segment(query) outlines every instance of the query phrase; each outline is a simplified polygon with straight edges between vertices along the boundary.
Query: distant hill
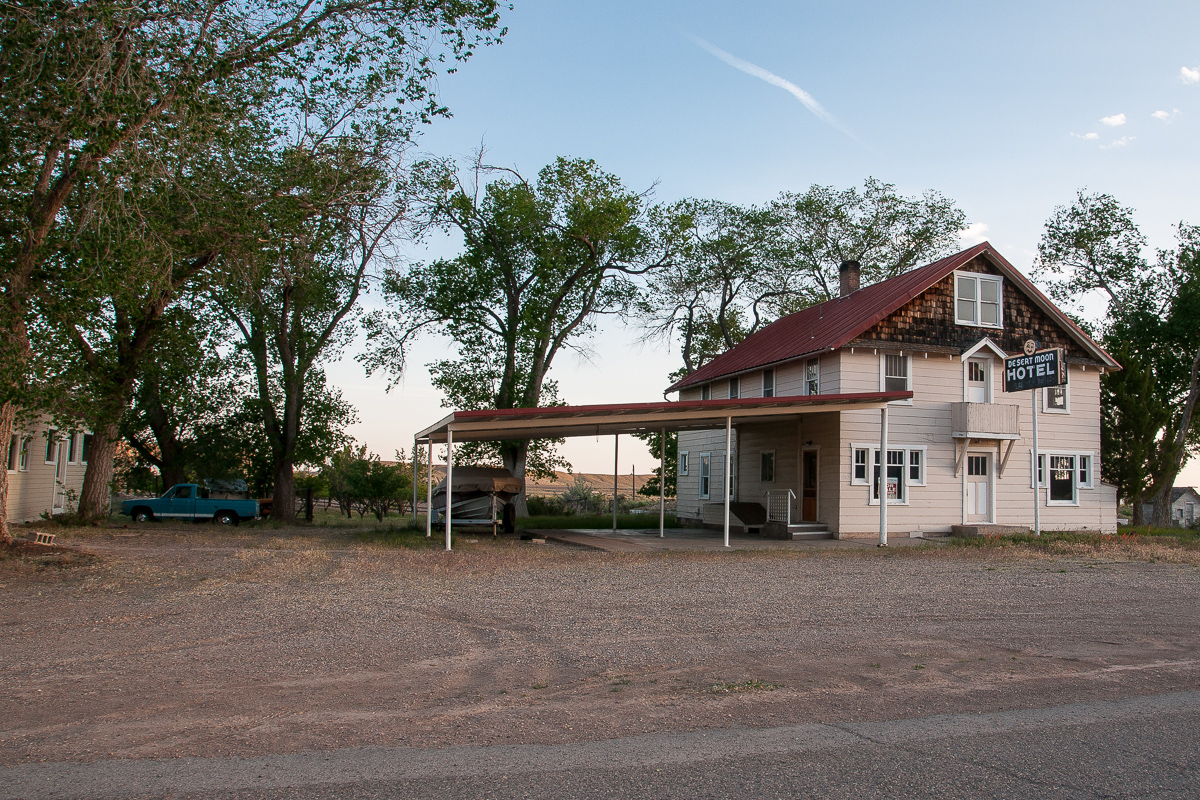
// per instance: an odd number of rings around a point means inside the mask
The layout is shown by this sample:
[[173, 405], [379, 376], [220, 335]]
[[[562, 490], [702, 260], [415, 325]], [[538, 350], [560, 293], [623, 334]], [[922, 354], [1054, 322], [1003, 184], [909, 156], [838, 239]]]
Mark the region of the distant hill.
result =
[[[558, 496], [564, 494], [577, 481], [581, 481], [592, 490], [611, 497], [613, 489], [613, 475], [601, 473], [571, 473], [557, 471], [554, 479], [527, 479], [527, 495], [532, 496]], [[633, 475], [626, 473], [617, 476], [617, 490], [619, 496], [629, 496], [636, 493], [636, 488], [643, 487], [652, 476], [648, 474]], [[445, 465], [434, 464], [433, 468], [434, 482], [442, 480], [445, 475]], [[383, 462], [393, 464], [397, 462]]]

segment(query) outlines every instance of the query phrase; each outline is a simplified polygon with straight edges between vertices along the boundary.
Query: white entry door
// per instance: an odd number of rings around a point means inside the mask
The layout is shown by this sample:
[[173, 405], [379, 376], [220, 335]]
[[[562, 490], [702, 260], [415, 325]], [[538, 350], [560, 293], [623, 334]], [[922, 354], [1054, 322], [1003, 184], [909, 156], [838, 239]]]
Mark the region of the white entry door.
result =
[[970, 358], [967, 365], [967, 401], [974, 403], [988, 403], [988, 380], [990, 376], [991, 359], [981, 358]]
[[991, 475], [992, 471], [991, 454], [985, 453], [968, 453], [967, 459], [966, 498], [966, 523], [992, 523], [992, 486]]

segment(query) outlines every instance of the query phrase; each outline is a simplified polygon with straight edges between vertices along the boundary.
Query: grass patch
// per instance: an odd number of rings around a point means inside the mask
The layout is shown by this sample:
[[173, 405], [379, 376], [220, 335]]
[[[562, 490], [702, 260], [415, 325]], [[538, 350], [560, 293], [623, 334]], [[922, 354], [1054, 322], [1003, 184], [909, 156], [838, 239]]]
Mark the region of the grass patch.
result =
[[945, 546], [949, 548], [977, 550], [986, 552], [1059, 556], [1113, 557], [1152, 562], [1161, 561], [1200, 564], [1200, 538], [1195, 531], [1175, 528], [1161, 529], [1121, 528], [1119, 534], [1107, 535], [1091, 532], [1046, 532], [1039, 537], [1029, 534], [993, 537], [949, 537]]
[[781, 687], [777, 684], [764, 682], [757, 679], [751, 679], [746, 681], [736, 682], [728, 682], [712, 685], [711, 692], [718, 694], [734, 694], [755, 691], [773, 691]]
[[[534, 516], [516, 519], [516, 528], [521, 529], [612, 529], [612, 514], [606, 515]], [[659, 518], [657, 513], [649, 514], [618, 514], [617, 527], [623, 529], [650, 529], [657, 530], [659, 526]], [[671, 529], [680, 527], [673, 514], [666, 514], [664, 526]]]
[[444, 539], [438, 537], [436, 529], [432, 538], [426, 538], [424, 528], [415, 526], [410, 523], [404, 526], [393, 524], [386, 527], [381, 526], [357, 530], [356, 537], [360, 542], [378, 544], [390, 547], [398, 547], [412, 549], [430, 549], [437, 547], [444, 546]]

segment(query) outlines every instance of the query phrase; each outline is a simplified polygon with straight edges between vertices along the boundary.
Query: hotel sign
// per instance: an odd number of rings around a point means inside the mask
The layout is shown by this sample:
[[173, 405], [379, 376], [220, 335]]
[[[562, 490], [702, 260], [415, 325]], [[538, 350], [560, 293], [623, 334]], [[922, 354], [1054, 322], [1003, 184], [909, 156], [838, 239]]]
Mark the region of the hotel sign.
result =
[[1004, 392], [1014, 392], [1047, 387], [1062, 386], [1068, 384], [1068, 376], [1065, 357], [1065, 351], [1062, 347], [1036, 351], [1031, 354], [1006, 358], [1004, 362]]

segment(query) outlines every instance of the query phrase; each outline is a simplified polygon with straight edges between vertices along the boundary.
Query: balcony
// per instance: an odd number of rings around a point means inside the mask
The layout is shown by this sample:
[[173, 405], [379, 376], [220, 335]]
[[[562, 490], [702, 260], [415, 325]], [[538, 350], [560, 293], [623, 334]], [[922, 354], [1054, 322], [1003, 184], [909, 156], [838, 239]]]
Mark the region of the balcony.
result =
[[959, 402], [952, 404], [952, 437], [959, 439], [1017, 440], [1021, 439], [1019, 405]]

